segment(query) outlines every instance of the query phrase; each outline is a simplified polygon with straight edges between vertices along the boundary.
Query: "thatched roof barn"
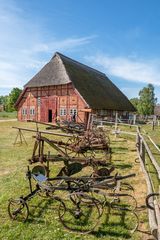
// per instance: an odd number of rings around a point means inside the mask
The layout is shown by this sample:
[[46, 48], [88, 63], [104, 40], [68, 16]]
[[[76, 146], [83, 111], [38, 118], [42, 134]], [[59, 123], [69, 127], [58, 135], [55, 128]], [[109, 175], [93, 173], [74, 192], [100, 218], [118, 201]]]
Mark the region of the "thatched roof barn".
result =
[[[49, 121], [49, 109], [52, 110], [52, 118], [58, 115], [62, 117], [62, 119], [67, 118], [71, 115], [71, 109], [75, 109], [76, 113], [81, 109], [89, 108], [95, 111], [105, 110], [114, 111], [123, 111], [130, 112], [135, 111], [134, 107], [127, 98], [111, 81], [105, 74], [65, 56], [57, 52], [53, 57], [31, 80], [24, 86], [24, 90], [17, 102], [17, 106], [19, 113], [19, 121], [30, 117], [28, 113], [30, 108], [34, 109], [34, 118], [38, 120], [42, 120]], [[37, 101], [31, 107], [31, 103], [27, 103], [28, 96], [37, 99], [41, 102], [39, 106]], [[47, 110], [46, 109], [45, 117], [43, 117], [44, 113], [44, 104], [49, 104], [45, 106]], [[51, 102], [55, 102], [56, 100], [56, 104], [51, 104]], [[85, 116], [81, 116], [84, 121]], [[21, 110], [25, 108], [29, 110]], [[75, 101], [72, 101], [74, 97]], [[46, 97], [48, 98], [46, 102]], [[51, 116], [50, 117], [51, 122]]]

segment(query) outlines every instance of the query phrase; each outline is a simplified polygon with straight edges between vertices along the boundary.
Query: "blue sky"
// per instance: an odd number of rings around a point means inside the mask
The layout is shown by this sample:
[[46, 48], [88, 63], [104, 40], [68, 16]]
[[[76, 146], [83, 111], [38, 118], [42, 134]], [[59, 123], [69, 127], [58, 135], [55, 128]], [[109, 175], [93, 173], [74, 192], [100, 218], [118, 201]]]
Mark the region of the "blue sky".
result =
[[75, 0], [0, 0], [0, 95], [8, 94], [13, 87], [18, 87], [22, 88], [25, 83], [38, 72], [45, 63], [53, 56], [54, 52], [58, 51], [72, 58], [97, 69], [103, 72], [130, 98], [138, 96], [138, 91], [149, 83], [154, 84], [156, 96], [160, 103], [160, 0], [153, 0]]

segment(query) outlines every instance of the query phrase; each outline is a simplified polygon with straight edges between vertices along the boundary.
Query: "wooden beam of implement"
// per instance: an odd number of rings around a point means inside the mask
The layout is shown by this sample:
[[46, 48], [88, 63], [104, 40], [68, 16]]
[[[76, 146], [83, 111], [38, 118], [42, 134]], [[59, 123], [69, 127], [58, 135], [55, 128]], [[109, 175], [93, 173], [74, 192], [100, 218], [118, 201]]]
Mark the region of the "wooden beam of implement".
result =
[[55, 129], [59, 129], [71, 131], [73, 130], [73, 131], [78, 133], [82, 133], [82, 131], [78, 129], [73, 129], [68, 127], [70, 126], [67, 127], [62, 125], [58, 125], [60, 126], [54, 124], [43, 122], [31, 120], [27, 120], [27, 122], [32, 122], [38, 124], [40, 124], [52, 127]]
[[66, 134], [51, 132], [47, 131], [43, 130], [45, 131], [38, 131], [35, 129], [26, 128], [16, 127], [12, 127], [12, 128], [24, 131], [34, 132], [38, 133], [36, 132], [46, 134], [60, 136], [67, 137], [71, 137], [74, 136], [70, 134]]
[[55, 129], [60, 127], [56, 125], [55, 124], [43, 122], [32, 120], [27, 120], [27, 122], [30, 122], [44, 125], [53, 127], [54, 128], [55, 126]]

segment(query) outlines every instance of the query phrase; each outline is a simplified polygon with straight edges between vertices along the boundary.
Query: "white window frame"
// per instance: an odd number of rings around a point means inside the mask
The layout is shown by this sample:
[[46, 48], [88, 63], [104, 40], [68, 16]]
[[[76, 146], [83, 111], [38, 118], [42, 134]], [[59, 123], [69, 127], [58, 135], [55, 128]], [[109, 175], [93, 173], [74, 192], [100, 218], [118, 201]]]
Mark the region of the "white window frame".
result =
[[75, 114], [77, 117], [77, 109], [76, 108], [72, 108], [71, 110], [70, 108], [70, 116], [73, 116]]
[[35, 108], [33, 107], [31, 108], [30, 109], [30, 115], [35, 115]]
[[60, 108], [60, 116], [66, 116], [67, 115], [67, 111], [66, 108]]
[[23, 116], [27, 115], [27, 108], [22, 108], [22, 114]]

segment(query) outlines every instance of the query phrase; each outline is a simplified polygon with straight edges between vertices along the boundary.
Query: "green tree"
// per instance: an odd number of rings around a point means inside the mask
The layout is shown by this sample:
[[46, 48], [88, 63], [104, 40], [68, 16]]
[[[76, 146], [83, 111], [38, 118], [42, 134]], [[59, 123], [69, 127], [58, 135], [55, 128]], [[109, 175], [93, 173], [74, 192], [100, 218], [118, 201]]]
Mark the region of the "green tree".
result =
[[8, 97], [7, 98], [5, 106], [5, 110], [9, 112], [15, 111], [15, 106], [14, 106], [18, 98], [22, 91], [21, 89], [17, 88], [13, 88], [10, 93]]
[[138, 109], [139, 99], [137, 98], [131, 98], [130, 101], [137, 111], [138, 111]]
[[154, 87], [152, 84], [148, 84], [146, 88], [145, 86], [139, 93], [139, 102], [137, 106], [139, 114], [146, 115], [144, 116], [151, 115], [154, 113], [154, 108], [156, 104], [157, 100], [157, 98], [155, 98]]
[[8, 96], [0, 96], [0, 104], [6, 105], [5, 104]]

